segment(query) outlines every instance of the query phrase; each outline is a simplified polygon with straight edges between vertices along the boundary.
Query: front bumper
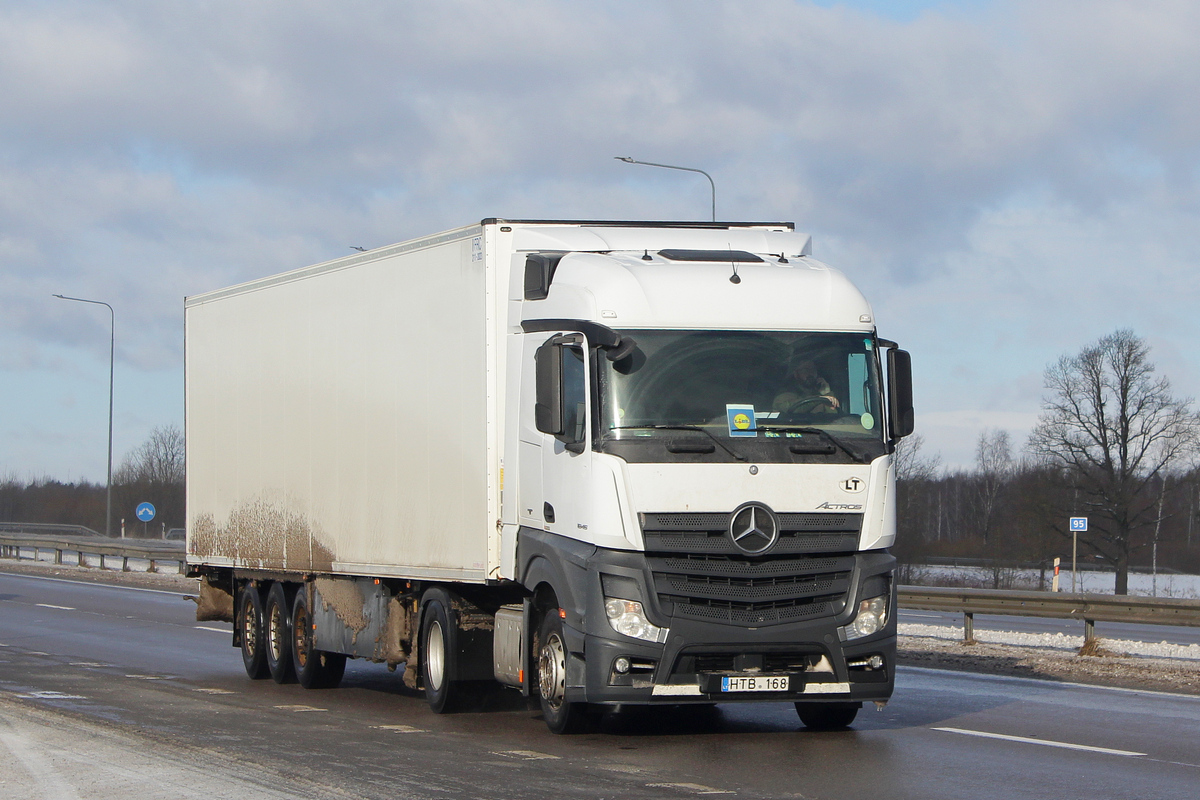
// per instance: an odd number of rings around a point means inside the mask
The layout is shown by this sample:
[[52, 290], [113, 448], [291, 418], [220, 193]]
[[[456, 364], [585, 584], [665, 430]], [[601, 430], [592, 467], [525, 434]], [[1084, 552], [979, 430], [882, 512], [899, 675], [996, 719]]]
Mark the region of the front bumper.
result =
[[[680, 614], [657, 594], [645, 554], [597, 549], [587, 558], [572, 587], [573, 603], [564, 603], [568, 651], [567, 700], [602, 704], [630, 704], [788, 701], [819, 702], [886, 701], [893, 692], [896, 644], [894, 557], [882, 551], [855, 554], [844, 601], [830, 614], [797, 621], [755, 625], [698, 619]], [[670, 630], [661, 644], [618, 634], [610, 627], [604, 608], [606, 592], [612, 597], [613, 585], [622, 585], [642, 602], [650, 623]], [[888, 598], [888, 620], [879, 632], [845, 642], [839, 630], [853, 620], [860, 600], [877, 595], [883, 586]], [[765, 682], [769, 691], [746, 691], [745, 681], [725, 684], [725, 677], [786, 677], [786, 681]]]
[[[840, 642], [835, 624], [819, 624], [775, 631], [749, 630], [738, 636], [709, 625], [673, 625], [667, 644], [642, 643], [625, 637], [576, 633], [583, 679], [568, 689], [568, 699], [605, 704], [748, 702], [775, 700], [798, 701], [852, 701], [887, 700], [893, 692], [896, 640], [893, 621], [882, 632], [848, 643]], [[736, 691], [724, 691], [723, 678], [733, 676], [784, 676], [788, 678], [786, 691]], [[623, 675], [615, 669], [619, 658], [630, 662], [631, 669]]]

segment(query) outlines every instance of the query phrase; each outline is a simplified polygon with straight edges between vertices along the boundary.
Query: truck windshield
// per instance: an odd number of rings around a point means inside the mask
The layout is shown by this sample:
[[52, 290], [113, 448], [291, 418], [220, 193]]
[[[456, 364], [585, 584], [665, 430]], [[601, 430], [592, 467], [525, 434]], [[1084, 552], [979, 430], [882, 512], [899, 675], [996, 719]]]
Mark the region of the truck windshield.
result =
[[601, 449], [644, 461], [627, 447], [607, 447], [612, 443], [688, 442], [669, 452], [711, 454], [714, 460], [810, 460], [806, 456], [863, 462], [883, 452], [878, 361], [874, 336], [860, 333], [626, 330], [620, 332], [638, 343], [631, 355], [614, 363], [599, 358], [599, 436]]

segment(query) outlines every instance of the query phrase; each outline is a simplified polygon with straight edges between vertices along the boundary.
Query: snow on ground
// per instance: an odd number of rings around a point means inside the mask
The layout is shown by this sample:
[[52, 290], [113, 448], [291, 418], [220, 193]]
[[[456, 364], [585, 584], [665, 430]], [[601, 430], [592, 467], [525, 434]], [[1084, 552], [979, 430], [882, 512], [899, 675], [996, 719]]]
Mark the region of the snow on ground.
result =
[[[1083, 635], [1075, 636], [1059, 633], [1023, 633], [1008, 631], [983, 630], [976, 626], [974, 633], [976, 640], [985, 643], [1047, 648], [1059, 650], [1077, 651], [1084, 643]], [[1164, 642], [1152, 643], [1114, 639], [1103, 637], [1102, 642], [1104, 648], [1115, 653], [1136, 656], [1178, 659], [1200, 660], [1200, 644], [1181, 645]], [[955, 640], [961, 641], [963, 637], [963, 628], [910, 623], [898, 623], [898, 633], [902, 636]]]
[[[1200, 576], [1194, 575], [1161, 573], [1157, 575], [1131, 572], [1129, 576], [1129, 595], [1190, 599], [1200, 599]], [[991, 588], [993, 584], [993, 571], [986, 567], [923, 565], [913, 565], [906, 568], [912, 573], [908, 579], [919, 585], [944, 585], [951, 582], [983, 588]], [[1076, 585], [1077, 592], [1112, 594], [1115, 589], [1115, 573], [1086, 570], [1080, 570]], [[1001, 572], [1002, 588], [1025, 589], [1038, 589], [1041, 579], [1040, 570], [1003, 568]], [[1068, 564], [1060, 570], [1060, 591], [1072, 592], [1071, 571]], [[1053, 577], [1051, 569], [1045, 572], [1045, 586], [1048, 591]]]

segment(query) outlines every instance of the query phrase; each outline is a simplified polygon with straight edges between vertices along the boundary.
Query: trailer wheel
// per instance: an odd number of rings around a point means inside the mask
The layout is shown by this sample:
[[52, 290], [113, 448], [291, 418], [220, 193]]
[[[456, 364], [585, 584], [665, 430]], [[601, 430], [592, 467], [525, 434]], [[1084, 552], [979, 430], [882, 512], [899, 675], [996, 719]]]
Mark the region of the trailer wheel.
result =
[[291, 682], [296, 679], [291, 656], [292, 638], [290, 621], [291, 617], [291, 607], [284, 584], [275, 581], [268, 592], [264, 613], [265, 658], [272, 678], [278, 684]]
[[253, 583], [245, 583], [238, 596], [239, 607], [236, 617], [243, 661], [247, 675], [252, 679], [261, 679], [267, 677], [269, 670], [265, 656], [265, 652], [262, 599], [257, 586]]
[[293, 602], [290, 627], [292, 632], [292, 660], [298, 682], [306, 689], [334, 688], [339, 685], [345, 671], [346, 655], [316, 649], [313, 645], [313, 624], [308, 602], [306, 587], [301, 586], [297, 592]]
[[807, 728], [818, 730], [838, 730], [847, 728], [854, 720], [862, 703], [818, 703], [796, 702], [795, 707], [800, 719]]
[[457, 671], [457, 627], [452, 618], [450, 610], [451, 603], [449, 593], [439, 587], [427, 591], [421, 623], [421, 646], [420, 650], [422, 679], [428, 704], [435, 713], [450, 713], [458, 710], [464, 705], [468, 692], [464, 682], [450, 680]]
[[595, 722], [595, 716], [585, 703], [565, 701], [566, 687], [567, 653], [561, 617], [556, 607], [547, 610], [539, 627], [537, 663], [537, 673], [540, 704], [544, 721], [552, 733], [559, 734], [579, 733], [587, 730]]

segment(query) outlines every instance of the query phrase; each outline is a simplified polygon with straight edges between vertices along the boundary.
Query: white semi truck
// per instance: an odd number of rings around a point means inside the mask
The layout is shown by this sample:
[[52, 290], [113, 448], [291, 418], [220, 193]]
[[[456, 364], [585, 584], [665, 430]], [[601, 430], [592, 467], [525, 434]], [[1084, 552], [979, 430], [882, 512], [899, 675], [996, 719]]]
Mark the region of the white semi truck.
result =
[[893, 690], [895, 662], [895, 442], [913, 429], [909, 355], [878, 335], [871, 306], [844, 275], [812, 258], [809, 238], [788, 224], [527, 221], [490, 220], [186, 299], [187, 561], [200, 583], [199, 619], [230, 619], [248, 676], [323, 688], [339, 683], [348, 657], [388, 663], [440, 713], [462, 707], [486, 685], [515, 687], [536, 703], [551, 731], [573, 732], [610, 706], [779, 700], [794, 703], [805, 726], [848, 726], [864, 701], [886, 702]]

